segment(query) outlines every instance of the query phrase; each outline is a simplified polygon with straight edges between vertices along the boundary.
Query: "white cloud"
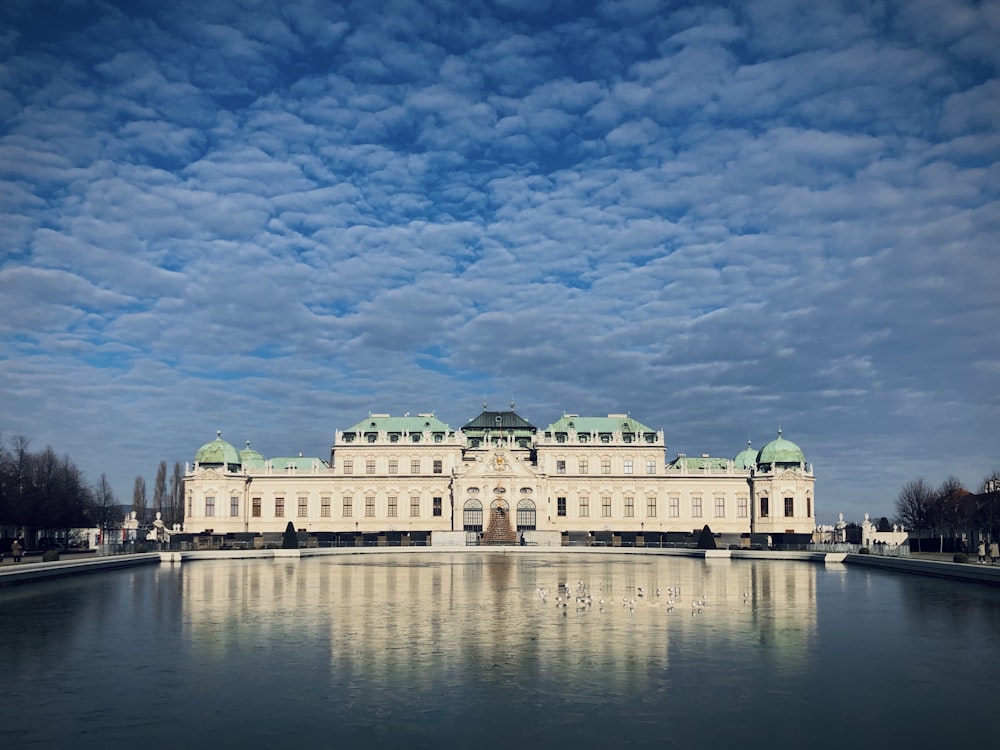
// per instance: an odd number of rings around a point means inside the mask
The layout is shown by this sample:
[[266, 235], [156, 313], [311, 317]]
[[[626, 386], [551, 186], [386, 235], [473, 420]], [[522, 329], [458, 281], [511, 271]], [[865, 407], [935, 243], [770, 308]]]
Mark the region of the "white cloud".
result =
[[[515, 394], [524, 413], [541, 424], [565, 410], [599, 413], [622, 409], [667, 430], [672, 449], [735, 456], [750, 431], [759, 444], [781, 423], [817, 466], [827, 509], [891, 514], [891, 497], [930, 453], [942, 464], [997, 469], [994, 324], [1000, 312], [992, 283], [1000, 191], [997, 58], [987, 39], [999, 16], [994, 3], [952, 5], [949, 15], [932, 2], [885, 8], [761, 0], [735, 8], [606, 1], [588, 12], [534, 3], [530, 11], [439, 2], [340, 7], [321, 3], [184, 4], [126, 15], [91, 7], [91, 21], [56, 32], [57, 45], [32, 36], [23, 4], [1, 40], [0, 218], [8, 244], [0, 254], [0, 396], [10, 406], [3, 428], [69, 453], [95, 476], [108, 471], [125, 495], [135, 473], [153, 471], [160, 458], [184, 460], [219, 427], [272, 453], [325, 452], [333, 430], [368, 410], [433, 410], [456, 426], [475, 414], [485, 390], [497, 404]], [[139, 451], [128, 425], [152, 422], [156, 439]], [[875, 480], [865, 452], [885, 457]], [[23, 408], [45, 390], [44, 407]], [[868, 473], [838, 470], [853, 461]]]

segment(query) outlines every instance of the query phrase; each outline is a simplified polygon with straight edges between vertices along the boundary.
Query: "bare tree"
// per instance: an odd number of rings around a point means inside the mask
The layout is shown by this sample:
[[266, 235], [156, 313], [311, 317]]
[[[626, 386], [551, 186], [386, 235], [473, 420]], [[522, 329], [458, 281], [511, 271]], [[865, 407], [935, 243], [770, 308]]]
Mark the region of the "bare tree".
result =
[[[895, 504], [896, 520], [909, 530], [917, 532], [924, 532], [932, 528], [933, 517], [933, 501], [936, 493], [921, 477], [907, 483], [900, 492]], [[920, 548], [920, 539], [918, 535], [918, 551]]]
[[961, 499], [967, 493], [958, 479], [952, 475], [945, 480], [937, 491], [933, 503], [933, 511], [934, 525], [941, 537], [942, 550], [943, 552], [943, 538], [946, 534], [950, 538], [955, 538], [957, 530], [961, 527], [962, 516]]
[[180, 462], [175, 462], [170, 480], [169, 493], [169, 513], [165, 513], [164, 521], [169, 526], [178, 523], [183, 523], [184, 519], [184, 512], [183, 501], [184, 497], [183, 474], [183, 470]]
[[153, 497], [153, 509], [154, 513], [158, 512], [162, 514], [164, 512], [167, 501], [167, 461], [161, 461], [158, 466], [154, 484]]
[[123, 518], [123, 509], [117, 502], [113, 491], [107, 479], [106, 475], [102, 473], [94, 492], [91, 515], [96, 526], [101, 529], [102, 540], [106, 541], [108, 530], [118, 528]]
[[140, 524], [144, 522], [147, 508], [147, 502], [146, 483], [143, 476], [137, 475], [134, 481], [132, 502], [132, 506], [131, 510], [136, 514], [136, 518]]

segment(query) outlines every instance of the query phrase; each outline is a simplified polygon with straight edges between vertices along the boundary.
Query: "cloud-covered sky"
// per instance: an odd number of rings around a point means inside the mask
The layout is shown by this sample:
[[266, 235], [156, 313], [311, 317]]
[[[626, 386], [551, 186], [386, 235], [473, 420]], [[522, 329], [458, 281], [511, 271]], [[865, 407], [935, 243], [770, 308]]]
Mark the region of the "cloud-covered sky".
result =
[[816, 467], [818, 520], [888, 514], [903, 483], [920, 476], [937, 485], [951, 473], [973, 490], [1000, 464], [1000, 4], [995, 0], [660, 2], [656, 0], [395, 0], [379, 2], [5, 0], [0, 14], [0, 431], [70, 456], [93, 482], [104, 472], [125, 504], [137, 473], [152, 483], [158, 461], [186, 461], [219, 430], [239, 448], [248, 440], [265, 455], [328, 455], [334, 433], [373, 412], [433, 412], [456, 429], [482, 409], [509, 405], [541, 428], [566, 412], [595, 415], [624, 411], [665, 433], [669, 453], [735, 456], [750, 438], [760, 448], [781, 429]]

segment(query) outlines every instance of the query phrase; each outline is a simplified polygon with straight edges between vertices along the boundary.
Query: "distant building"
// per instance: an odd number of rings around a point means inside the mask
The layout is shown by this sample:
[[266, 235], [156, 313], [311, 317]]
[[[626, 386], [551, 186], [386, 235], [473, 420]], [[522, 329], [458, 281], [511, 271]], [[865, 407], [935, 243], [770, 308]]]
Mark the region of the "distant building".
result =
[[185, 532], [226, 535], [281, 533], [290, 519], [299, 531], [328, 543], [410, 544], [525, 543], [552, 545], [566, 543], [659, 545], [687, 541], [707, 524], [727, 544], [749, 544], [753, 534], [777, 543], [809, 541], [815, 526], [814, 473], [798, 446], [779, 435], [757, 452], [749, 446], [734, 458], [680, 455], [666, 462], [664, 435], [624, 413], [598, 417], [567, 414], [540, 430], [511, 410], [491, 411], [484, 411], [456, 431], [430, 413], [397, 417], [376, 413], [337, 433], [329, 460], [302, 456], [265, 458], [248, 444], [241, 452], [220, 437], [200, 447], [185, 477]]

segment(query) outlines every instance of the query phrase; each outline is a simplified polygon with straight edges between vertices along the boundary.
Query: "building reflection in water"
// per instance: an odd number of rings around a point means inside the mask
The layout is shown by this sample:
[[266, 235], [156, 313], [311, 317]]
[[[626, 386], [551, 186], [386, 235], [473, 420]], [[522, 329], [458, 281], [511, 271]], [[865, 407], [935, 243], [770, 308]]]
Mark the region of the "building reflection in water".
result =
[[523, 672], [556, 685], [596, 674], [605, 690], [613, 690], [669, 668], [679, 646], [721, 654], [755, 643], [767, 645], [786, 665], [807, 653], [816, 628], [816, 566], [799, 563], [705, 561], [682, 558], [625, 559], [490, 554], [314, 558], [292, 561], [198, 563], [185, 566], [183, 579], [186, 632], [200, 661], [225, 660], [235, 652], [297, 645], [309, 649], [316, 661], [326, 659], [330, 673], [345, 681], [353, 678], [395, 686], [422, 685], [429, 674], [455, 687], [467, 679], [516, 680]]
[[[432, 553], [256, 561], [214, 561], [128, 570], [0, 591], [0, 660], [7, 673], [3, 709], [5, 734], [12, 742], [94, 749], [140, 740], [145, 750], [165, 750], [194, 735], [201, 744], [265, 747], [294, 741], [311, 746], [371, 746], [508, 748], [512, 746], [593, 748], [731, 745], [765, 740], [772, 747], [838, 747], [854, 738], [891, 737], [899, 745], [951, 747], [958, 726], [973, 739], [995, 700], [989, 690], [955, 690], [952, 675], [971, 687], [991, 684], [1000, 650], [995, 634], [1000, 612], [1000, 593], [992, 588], [841, 566], [790, 562], [567, 554]], [[921, 720], [898, 723], [894, 717], [914, 715]]]

